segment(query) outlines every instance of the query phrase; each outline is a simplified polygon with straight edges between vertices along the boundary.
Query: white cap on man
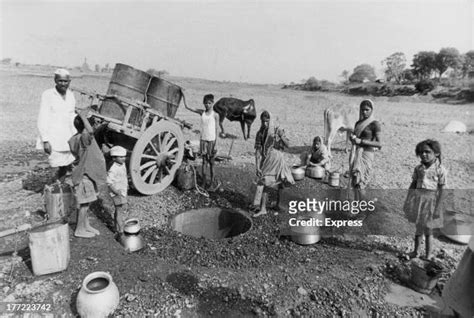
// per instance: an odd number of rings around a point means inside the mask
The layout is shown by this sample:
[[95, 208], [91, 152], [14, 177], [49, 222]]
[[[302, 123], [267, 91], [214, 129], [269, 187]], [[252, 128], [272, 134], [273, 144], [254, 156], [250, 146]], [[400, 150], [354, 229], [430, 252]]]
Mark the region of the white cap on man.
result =
[[115, 146], [110, 149], [110, 155], [113, 156], [121, 157], [122, 156], [126, 156], [126, 149], [120, 146]]
[[63, 77], [68, 76], [70, 76], [70, 74], [68, 70], [61, 68], [57, 69], [54, 73], [55, 75]]

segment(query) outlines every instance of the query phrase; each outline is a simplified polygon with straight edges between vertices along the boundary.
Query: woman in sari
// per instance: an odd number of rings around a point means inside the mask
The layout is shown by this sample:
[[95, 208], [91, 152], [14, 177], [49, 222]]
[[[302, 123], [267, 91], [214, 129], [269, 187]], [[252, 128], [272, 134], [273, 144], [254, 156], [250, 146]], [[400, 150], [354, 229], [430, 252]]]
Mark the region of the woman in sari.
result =
[[[260, 208], [259, 212], [252, 216], [257, 217], [267, 213], [266, 206], [268, 195], [264, 188], [278, 187], [276, 208], [279, 206], [280, 196], [284, 183], [294, 184], [294, 180], [292, 176], [290, 167], [286, 163], [284, 155], [282, 151], [284, 148], [289, 146], [289, 141], [286, 137], [283, 130], [278, 128], [271, 134], [269, 126], [270, 118], [270, 114], [265, 110], [261, 115], [261, 127], [257, 133], [255, 145], [256, 173], [259, 178], [254, 203], [250, 210], [256, 211]], [[259, 194], [261, 194], [261, 200], [259, 200]]]
[[352, 147], [349, 162], [350, 160], [351, 186], [354, 188], [355, 200], [360, 200], [363, 194], [363, 189], [366, 188], [370, 178], [375, 151], [381, 148], [381, 124], [374, 118], [373, 111], [373, 102], [367, 99], [362, 101], [360, 105], [359, 118], [355, 125], [354, 131], [350, 138], [352, 143]]

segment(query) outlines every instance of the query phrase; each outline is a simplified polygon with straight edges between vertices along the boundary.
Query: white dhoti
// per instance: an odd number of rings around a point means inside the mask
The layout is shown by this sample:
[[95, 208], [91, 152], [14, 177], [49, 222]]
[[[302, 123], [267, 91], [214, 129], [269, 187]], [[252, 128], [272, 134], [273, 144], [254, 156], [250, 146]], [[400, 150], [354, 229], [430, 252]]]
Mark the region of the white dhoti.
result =
[[55, 167], [66, 166], [70, 165], [75, 159], [73, 155], [68, 151], [63, 151], [59, 152], [53, 150], [49, 156], [48, 161], [51, 167]]

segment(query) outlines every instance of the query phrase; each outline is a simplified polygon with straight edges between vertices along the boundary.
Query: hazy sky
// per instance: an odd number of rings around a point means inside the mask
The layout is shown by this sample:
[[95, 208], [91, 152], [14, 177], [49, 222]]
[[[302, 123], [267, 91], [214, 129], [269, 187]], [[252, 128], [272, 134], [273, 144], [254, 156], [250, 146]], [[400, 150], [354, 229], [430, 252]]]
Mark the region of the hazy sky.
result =
[[86, 57], [90, 66], [121, 62], [145, 70], [149, 68], [164, 69], [173, 75], [261, 83], [287, 83], [314, 76], [318, 79], [340, 80], [339, 76], [345, 69], [352, 71], [358, 64], [367, 63], [380, 70], [384, 58], [397, 51], [404, 52], [410, 64], [414, 53], [423, 50], [439, 51], [441, 47], [456, 47], [462, 54], [474, 48], [474, 0], [424, 0], [388, 1], [376, 0], [342, 1], [338, 0], [326, 1], [127, 1], [10, 1], [0, 0], [1, 58], [9, 57], [21, 63], [73, 66], [81, 65]]

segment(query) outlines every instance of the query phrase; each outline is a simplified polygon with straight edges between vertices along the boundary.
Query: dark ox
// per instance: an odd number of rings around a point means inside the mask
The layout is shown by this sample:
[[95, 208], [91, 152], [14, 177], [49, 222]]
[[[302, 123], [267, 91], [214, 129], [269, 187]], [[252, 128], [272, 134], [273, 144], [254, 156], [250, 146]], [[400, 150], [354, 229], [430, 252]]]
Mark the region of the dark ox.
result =
[[[223, 122], [226, 117], [230, 121], [239, 121], [241, 125], [242, 132], [245, 140], [250, 138], [250, 129], [252, 124], [256, 117], [256, 111], [255, 104], [253, 99], [246, 101], [244, 101], [234, 98], [227, 97], [229, 98], [222, 98], [217, 101], [214, 106], [214, 110], [218, 113], [220, 117], [219, 124], [221, 131], [221, 135], [225, 136], [223, 125]], [[246, 136], [245, 129], [245, 125], [247, 125], [247, 134]]]

